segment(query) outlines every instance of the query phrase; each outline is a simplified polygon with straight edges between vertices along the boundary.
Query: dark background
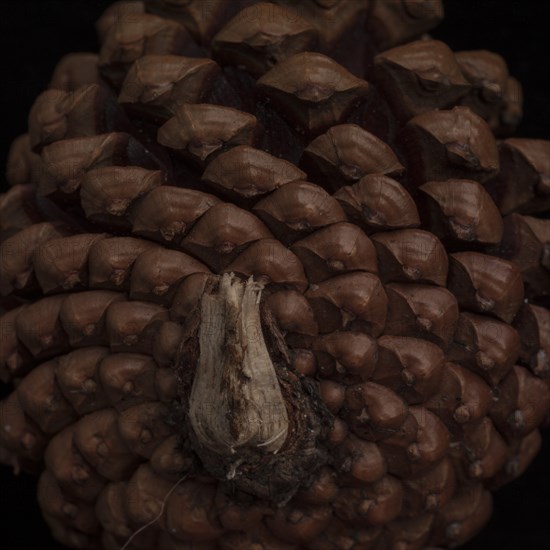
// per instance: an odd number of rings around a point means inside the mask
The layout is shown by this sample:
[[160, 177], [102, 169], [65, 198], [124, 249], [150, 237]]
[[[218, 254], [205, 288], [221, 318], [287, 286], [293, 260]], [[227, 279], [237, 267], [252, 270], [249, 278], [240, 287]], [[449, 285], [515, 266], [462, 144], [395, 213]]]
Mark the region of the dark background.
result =
[[[4, 166], [8, 146], [13, 138], [26, 131], [26, 117], [33, 100], [46, 86], [56, 62], [62, 55], [71, 51], [96, 51], [97, 45], [93, 23], [111, 1], [107, 0], [0, 0], [0, 44], [2, 75], [0, 82], [0, 130], [1, 134], [0, 165]], [[445, 0], [446, 19], [432, 35], [446, 41], [452, 49], [487, 49], [499, 52], [506, 58], [511, 71], [524, 85], [524, 119], [518, 134], [531, 137], [550, 138], [550, 64], [547, 58], [550, 52], [550, 3], [545, 0]], [[495, 511], [491, 522], [481, 534], [464, 548], [468, 550], [516, 549], [529, 550], [550, 549], [550, 429], [545, 429], [545, 446], [524, 477], [495, 493]], [[14, 478], [6, 467], [0, 467], [0, 548], [4, 550], [57, 549], [62, 548], [52, 540], [35, 503], [35, 479], [24, 475]]]

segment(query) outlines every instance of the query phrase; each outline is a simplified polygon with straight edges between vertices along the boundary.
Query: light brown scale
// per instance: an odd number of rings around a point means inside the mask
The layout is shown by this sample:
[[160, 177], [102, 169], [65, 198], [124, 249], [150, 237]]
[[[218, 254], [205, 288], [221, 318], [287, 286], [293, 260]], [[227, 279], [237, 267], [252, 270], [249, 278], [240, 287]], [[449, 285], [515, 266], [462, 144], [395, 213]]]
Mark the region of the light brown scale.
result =
[[84, 86], [91, 84], [100, 84], [100, 78], [98, 68], [98, 55], [94, 53], [72, 53], [63, 56], [57, 63], [52, 74], [48, 88], [62, 90], [68, 92], [73, 92]]

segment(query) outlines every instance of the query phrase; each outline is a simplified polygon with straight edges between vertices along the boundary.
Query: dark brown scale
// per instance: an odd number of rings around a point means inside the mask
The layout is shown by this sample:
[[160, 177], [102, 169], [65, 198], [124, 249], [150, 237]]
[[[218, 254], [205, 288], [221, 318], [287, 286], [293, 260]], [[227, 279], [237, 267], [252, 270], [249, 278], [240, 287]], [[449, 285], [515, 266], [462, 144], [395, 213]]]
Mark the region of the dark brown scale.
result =
[[419, 189], [426, 195], [427, 210], [424, 214], [425, 221], [432, 232], [441, 238], [456, 242], [468, 242], [486, 244], [497, 244], [501, 241], [503, 234], [503, 227], [502, 218], [499, 211], [491, 197], [480, 183], [469, 180], [452, 180], [434, 181], [423, 184]]
[[58, 141], [44, 147], [41, 154], [41, 161], [36, 184], [41, 194], [63, 202], [78, 202], [78, 193], [83, 175], [90, 170], [107, 166], [137, 166], [149, 169], [159, 169], [159, 161], [153, 154], [136, 140], [128, 134], [119, 132], [86, 137], [80, 137]]
[[352, 185], [342, 187], [333, 195], [341, 204], [350, 220], [364, 228], [368, 234], [378, 231], [415, 227], [421, 225], [417, 209], [412, 198], [402, 185], [390, 178], [383, 175], [373, 174], [364, 177]]
[[107, 88], [98, 84], [87, 84], [74, 91], [67, 91], [56, 89], [50, 89], [42, 93], [35, 101], [29, 113], [29, 129], [30, 143], [33, 151], [40, 153], [44, 146], [61, 140], [79, 137], [88, 137], [115, 131], [125, 131], [129, 130], [129, 124], [123, 112], [118, 106], [115, 98]]
[[145, 55], [134, 62], [127, 74], [122, 85], [117, 101], [131, 112], [157, 123], [172, 117], [182, 105], [207, 102], [214, 86], [219, 84], [221, 73], [220, 67], [212, 60], [207, 58], [196, 58], [172, 55]]
[[348, 434], [340, 443], [335, 451], [335, 466], [340, 476], [342, 486], [356, 487], [357, 485], [362, 486], [366, 483], [371, 483], [381, 480], [386, 473], [387, 466], [384, 458], [379, 448], [375, 443], [361, 439], [352, 434]]
[[504, 218], [504, 230], [503, 237], [497, 254], [515, 263], [521, 270], [527, 296], [531, 298], [540, 298], [547, 297], [550, 293], [550, 220], [536, 218], [513, 213]]
[[434, 284], [440, 286], [446, 286], [448, 261], [445, 249], [440, 241], [431, 233], [423, 230], [413, 229], [407, 229], [392, 232], [378, 233], [371, 237], [377, 250], [381, 278], [385, 282], [423, 283]]
[[110, 345], [112, 351], [147, 353], [151, 348], [160, 322], [168, 320], [168, 311], [160, 305], [148, 302], [136, 301], [125, 301], [112, 303], [107, 311], [105, 322]]
[[184, 104], [176, 110], [175, 115], [159, 128], [157, 139], [160, 144], [176, 151], [186, 160], [195, 166], [203, 167], [216, 155], [232, 147], [240, 145], [254, 145], [257, 131], [256, 125], [258, 120], [254, 116], [232, 108], [206, 104]]
[[448, 288], [457, 298], [459, 305], [463, 308], [480, 313], [490, 314], [507, 323], [512, 321], [523, 301], [524, 294], [521, 273], [516, 265], [505, 260], [492, 256], [475, 252], [450, 254]]
[[150, 459], [149, 463], [155, 472], [160, 476], [173, 482], [177, 481], [187, 472], [193, 467], [194, 459], [190, 451], [183, 449], [178, 435], [172, 435], [166, 439], [159, 445], [155, 449]]
[[390, 283], [385, 288], [388, 299], [388, 315], [384, 332], [389, 335], [408, 336], [426, 339], [435, 343], [446, 351], [455, 332], [459, 316], [459, 309], [455, 296], [445, 288], [429, 285]]
[[51, 238], [35, 251], [32, 258], [32, 262], [37, 280], [44, 294], [50, 294], [69, 291], [78, 291], [88, 286], [88, 258], [91, 248], [98, 242], [108, 237], [108, 235], [99, 233], [84, 233], [67, 237]]
[[375, 368], [378, 357], [378, 352], [376, 342], [373, 338], [361, 332], [346, 331], [348, 332], [334, 332], [320, 336], [311, 342], [311, 348], [317, 360], [317, 372], [319, 376], [347, 382], [359, 379], [365, 381], [370, 379]]
[[232, 200], [248, 204], [277, 189], [289, 183], [306, 179], [306, 174], [297, 168], [294, 164], [268, 154], [264, 151], [244, 145], [239, 145], [219, 155], [210, 162], [202, 176], [202, 180], [214, 188], [218, 192]]
[[318, 53], [306, 52], [297, 54], [281, 62], [259, 79], [257, 83], [258, 93], [270, 100], [275, 108], [279, 109], [292, 125], [297, 124], [300, 130], [313, 137], [326, 130], [333, 125], [344, 122], [356, 104], [364, 101], [367, 97], [369, 86], [367, 82], [356, 77], [330, 58]]
[[168, 307], [179, 283], [190, 274], [200, 272], [209, 273], [208, 268], [203, 264], [192, 257], [182, 252], [164, 249], [160, 247], [146, 251], [139, 255], [133, 265], [132, 270], [130, 288], [130, 299], [160, 303]]
[[36, 203], [35, 190], [31, 184], [17, 184], [10, 188], [7, 192], [0, 195], [0, 242], [29, 226], [44, 221], [44, 217]]
[[522, 213], [531, 213], [542, 212], [550, 206], [550, 165], [548, 159], [550, 152], [550, 141], [521, 138], [509, 138], [499, 144], [499, 154], [500, 170], [498, 174], [487, 183], [487, 189], [503, 214], [509, 214], [515, 211]]
[[535, 429], [543, 421], [547, 408], [550, 404], [550, 390], [547, 383], [529, 372], [526, 368], [515, 365], [495, 391], [495, 399], [489, 411], [489, 415], [500, 432], [509, 440], [520, 438], [525, 436]]
[[389, 523], [386, 527], [389, 544], [398, 550], [421, 550], [426, 547], [434, 520], [432, 514], [427, 513], [414, 518], [398, 518]]
[[336, 275], [352, 271], [366, 271], [377, 274], [378, 269], [375, 249], [369, 238], [356, 225], [344, 222], [339, 222], [316, 231], [312, 234], [294, 243], [290, 248], [301, 259], [310, 283], [317, 283]]
[[334, 192], [342, 186], [359, 180], [369, 174], [384, 174], [390, 176], [399, 176], [405, 170], [393, 151], [389, 146], [374, 135], [355, 124], [340, 124], [332, 127], [325, 133], [314, 139], [305, 149], [300, 164], [306, 171], [310, 179]]
[[317, 335], [318, 331], [317, 323], [315, 319], [314, 313], [309, 303], [302, 293], [294, 290], [281, 290], [271, 294], [265, 300], [265, 304], [273, 316], [278, 326], [283, 332], [288, 340], [291, 334], [296, 334], [297, 336], [313, 337]]
[[467, 367], [487, 381], [491, 386], [495, 386], [503, 379], [516, 362], [520, 351], [520, 338], [518, 332], [509, 325], [488, 316], [478, 315], [464, 312], [460, 314], [458, 323], [448, 355], [449, 360]]
[[271, 3], [259, 2], [242, 10], [225, 24], [218, 33], [214, 36], [210, 45], [214, 57], [225, 65], [233, 65], [245, 70], [254, 77], [260, 77], [280, 62], [295, 54], [316, 49], [317, 33], [314, 25], [300, 17], [297, 13]]
[[409, 180], [416, 185], [433, 180], [443, 180], [448, 178], [471, 179], [482, 183], [496, 175], [500, 167], [497, 146], [491, 131], [486, 122], [465, 107], [455, 107], [451, 110], [431, 111], [418, 115], [410, 120], [403, 129], [400, 135], [400, 142], [404, 148], [409, 166]]
[[57, 383], [56, 376], [57, 361], [53, 359], [34, 368], [17, 387], [17, 395], [20, 403], [26, 414], [40, 429], [44, 433], [49, 435], [57, 433], [63, 428], [77, 420], [76, 415], [71, 405], [64, 397]]
[[91, 346], [72, 351], [58, 358], [56, 368], [56, 379], [62, 393], [72, 406], [79, 416], [103, 409], [109, 404], [105, 391], [100, 382], [98, 369], [101, 361], [109, 355], [109, 350], [105, 347], [95, 347]]
[[547, 378], [550, 374], [550, 312], [544, 308], [530, 304], [523, 304], [514, 320], [514, 327], [517, 331], [519, 335], [521, 345], [519, 357], [520, 362], [530, 367], [533, 373], [542, 378]]
[[252, 243], [261, 239], [270, 239], [273, 235], [265, 225], [252, 213], [231, 204], [219, 202], [203, 214], [180, 244], [182, 249], [198, 258], [207, 265], [215, 272], [220, 272], [233, 262], [246, 247]]
[[291, 182], [276, 190], [267, 197], [261, 200], [254, 206], [253, 210], [270, 228], [277, 237], [285, 244], [289, 244], [322, 227], [332, 224], [346, 221], [346, 216], [338, 202], [319, 186], [306, 182]]
[[161, 186], [150, 191], [132, 210], [132, 231], [135, 235], [140, 236], [167, 244], [177, 243], [186, 235], [197, 220], [219, 201], [215, 196], [190, 189], [177, 187]]
[[64, 56], [59, 60], [52, 74], [48, 88], [62, 90], [69, 92], [73, 92], [82, 87], [91, 84], [100, 84], [100, 78], [98, 68], [98, 55], [94, 53], [72, 53]]
[[403, 123], [415, 116], [428, 111], [447, 108], [456, 104], [470, 89], [470, 85], [463, 75], [453, 53], [447, 45], [435, 40], [420, 40], [382, 52], [375, 57], [375, 82], [389, 102], [395, 114]]
[[320, 333], [327, 333], [342, 329], [349, 330], [358, 330], [376, 336], [382, 332], [385, 324], [387, 305], [387, 297], [379, 278], [372, 274], [365, 272], [357, 272], [333, 277], [316, 285], [311, 286], [306, 295], [315, 313]]
[[438, 346], [427, 341], [408, 337], [385, 335], [378, 339], [378, 363], [372, 378], [378, 383], [390, 388], [410, 404], [423, 403], [437, 391], [441, 383], [444, 367], [444, 354]]
[[99, 59], [99, 67], [101, 75], [116, 88], [120, 87], [132, 63], [145, 55], [197, 55], [199, 51], [184, 27], [176, 22], [164, 19], [153, 15], [141, 13], [124, 13], [115, 15], [103, 38]]
[[9, 149], [6, 164], [6, 181], [12, 186], [20, 184], [36, 183], [36, 177], [40, 169], [40, 156], [32, 151], [29, 133], [18, 136], [12, 143]]

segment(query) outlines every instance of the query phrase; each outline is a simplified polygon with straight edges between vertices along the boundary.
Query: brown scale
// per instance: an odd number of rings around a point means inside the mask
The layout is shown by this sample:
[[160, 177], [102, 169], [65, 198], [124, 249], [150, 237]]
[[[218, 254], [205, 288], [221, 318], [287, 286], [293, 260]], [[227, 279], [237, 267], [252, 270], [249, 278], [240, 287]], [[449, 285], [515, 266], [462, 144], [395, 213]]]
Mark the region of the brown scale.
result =
[[434, 181], [423, 184], [419, 189], [426, 195], [427, 211], [424, 215], [426, 223], [431, 231], [440, 238], [460, 242], [472, 242], [484, 244], [499, 244], [503, 235], [503, 224], [501, 215], [493, 200], [481, 184], [475, 181], [467, 180], [450, 179], [445, 181]]
[[39, 428], [25, 413], [17, 392], [12, 392], [8, 397], [0, 402], [0, 446], [9, 452], [10, 457], [9, 464], [13, 466], [15, 472], [19, 472], [22, 468], [26, 470], [36, 471], [42, 459], [44, 450], [48, 442], [48, 438]]
[[162, 121], [173, 116], [180, 106], [187, 104], [204, 103], [214, 85], [218, 83], [220, 76], [220, 68], [213, 60], [206, 58], [194, 58], [172, 55], [145, 55], [135, 61], [129, 70], [122, 85], [118, 98], [118, 102], [133, 112], [151, 117], [156, 121]]
[[38, 483], [37, 498], [40, 505], [45, 514], [56, 518], [76, 531], [89, 535], [98, 535], [100, 530], [100, 526], [96, 516], [94, 506], [89, 503], [81, 501], [69, 496], [62, 491], [52, 474], [46, 470], [41, 475]]
[[185, 474], [193, 468], [195, 460], [191, 451], [184, 449], [179, 435], [175, 434], [166, 439], [156, 447], [151, 456], [149, 464], [156, 474], [172, 482], [176, 482]]
[[36, 203], [35, 190], [33, 186], [29, 184], [18, 184], [8, 189], [6, 193], [0, 194], [0, 242], [19, 231], [31, 225], [45, 221], [44, 217]]
[[116, 302], [107, 309], [105, 324], [110, 346], [113, 351], [147, 353], [151, 349], [160, 322], [168, 320], [168, 312], [164, 307], [148, 302], [134, 301]]
[[62, 90], [68, 92], [73, 92], [82, 87], [91, 84], [100, 84], [100, 78], [98, 68], [98, 62], [99, 56], [94, 53], [72, 53], [64, 56], [57, 62], [51, 77], [48, 88]]
[[158, 159], [148, 150], [129, 134], [121, 132], [114, 132], [95, 136], [81, 137], [58, 141], [44, 147], [41, 154], [41, 162], [39, 168], [39, 174], [36, 180], [37, 187], [42, 195], [65, 201], [77, 202], [81, 181], [85, 173], [92, 169], [107, 166], [124, 166], [128, 165], [142, 167], [148, 169], [158, 169], [159, 165]]
[[65, 355], [58, 357], [56, 369], [56, 380], [63, 394], [79, 416], [103, 409], [108, 406], [108, 398], [100, 382], [98, 369], [101, 360], [109, 355], [109, 350], [104, 347], [85, 347], [71, 352]]
[[[258, 550], [299, 550], [299, 545], [285, 542], [278, 538], [262, 523], [258, 523], [253, 528], [243, 531], [230, 532], [223, 535], [219, 542], [219, 548], [222, 550], [247, 550], [251, 549]], [[194, 548], [189, 546], [186, 548]]]
[[466, 96], [462, 98], [461, 104], [470, 108], [489, 123], [492, 130], [498, 135], [509, 134], [513, 132], [521, 120], [522, 115], [521, 100], [521, 87], [516, 80], [509, 76], [507, 65], [503, 58], [498, 54], [484, 50], [476, 51], [461, 51], [455, 53], [455, 57], [465, 78], [470, 82], [472, 88]]
[[434, 521], [432, 514], [426, 513], [413, 518], [398, 518], [389, 523], [386, 527], [387, 541], [391, 548], [397, 550], [423, 550], [427, 547], [427, 543]]
[[278, 240], [266, 238], [258, 240], [252, 244], [225, 268], [224, 272], [229, 273], [233, 272], [247, 278], [253, 276], [255, 280], [266, 283], [270, 283], [302, 292], [307, 288], [308, 282], [299, 259]]
[[147, 194], [153, 189], [165, 183], [165, 176], [162, 172], [147, 170], [137, 167], [104, 167], [88, 171], [81, 180], [80, 197], [80, 203], [87, 219], [100, 224], [112, 225], [128, 231], [131, 226], [128, 220], [128, 215], [131, 208], [140, 197]]
[[336, 191], [344, 185], [353, 183], [370, 174], [380, 174], [396, 177], [402, 174], [404, 168], [391, 148], [377, 137], [356, 124], [341, 124], [332, 127], [325, 133], [316, 138], [305, 148], [300, 164], [308, 174], [310, 179], [332, 191]]
[[125, 493], [125, 508], [128, 517], [131, 522], [137, 525], [144, 525], [156, 520], [159, 515], [162, 511], [164, 499], [169, 492], [173, 484], [169, 481], [164, 479], [156, 474], [149, 464], [142, 464], [136, 470], [128, 481]]
[[32, 262], [36, 278], [42, 290], [46, 294], [70, 291], [77, 291], [88, 286], [88, 256], [91, 248], [99, 241], [108, 237], [108, 234], [96, 233], [84, 233], [66, 237], [51, 238], [46, 242], [41, 244], [40, 248], [36, 249], [32, 257]]
[[378, 527], [372, 527], [350, 526], [340, 519], [335, 518], [324, 532], [305, 547], [309, 550], [367, 550], [378, 547], [376, 546], [381, 542], [382, 528]]
[[[212, 541], [184, 541], [178, 540], [170, 535], [170, 534], [162, 531], [159, 535], [158, 542], [156, 547], [160, 550], [218, 550], [218, 546], [216, 542]], [[117, 548], [112, 550], [119, 550]]]
[[176, 22], [164, 19], [153, 15], [141, 13], [127, 13], [123, 14], [116, 14], [103, 39], [99, 57], [99, 67], [101, 75], [116, 88], [120, 87], [132, 63], [145, 55], [193, 55], [198, 53], [198, 49], [184, 27]]
[[318, 283], [335, 275], [351, 271], [366, 271], [376, 274], [378, 270], [375, 248], [370, 240], [361, 229], [354, 224], [339, 222], [316, 231], [312, 234], [294, 243], [290, 248], [301, 260], [310, 283]]
[[464, 312], [460, 314], [459, 320], [447, 358], [451, 361], [467, 367], [483, 378], [492, 386], [496, 386], [506, 375], [516, 362], [520, 349], [520, 339], [517, 331], [509, 325], [489, 317]]
[[144, 355], [125, 353], [111, 354], [102, 359], [98, 367], [98, 377], [102, 388], [111, 406], [120, 412], [130, 407], [157, 399], [157, 393], [155, 389], [155, 373], [157, 366], [151, 358]]
[[547, 383], [529, 372], [525, 367], [515, 365], [495, 390], [495, 399], [488, 413], [499, 431], [509, 440], [520, 438], [525, 436], [539, 426], [544, 419], [550, 403], [550, 390]]
[[[470, 431], [467, 431], [463, 439], [460, 443], [460, 447], [457, 458], [461, 461], [466, 470], [466, 475], [473, 479], [489, 479], [496, 475], [502, 468], [510, 457], [510, 450], [505, 441], [499, 433], [490, 419], [486, 416], [481, 422]], [[453, 448], [453, 454], [457, 451]]]
[[139, 16], [141, 14], [145, 13], [145, 5], [143, 1], [139, 0], [117, 0], [107, 7], [96, 22], [96, 29], [100, 42], [103, 43], [110, 28], [117, 23], [120, 18], [131, 15]]
[[455, 332], [459, 316], [459, 309], [456, 299], [453, 294], [444, 288], [430, 285], [391, 283], [384, 286], [388, 297], [388, 316], [384, 333], [390, 335], [407, 336], [425, 339], [433, 342], [446, 351]]
[[274, 515], [266, 517], [265, 523], [269, 530], [278, 538], [288, 543], [295, 544], [305, 544], [319, 535], [328, 525], [332, 518], [332, 511], [331, 506], [327, 504], [321, 505], [298, 505], [294, 504], [288, 504], [275, 510]]
[[59, 317], [60, 309], [67, 296], [61, 295], [43, 298], [33, 303], [26, 305], [17, 317], [15, 321], [16, 334], [19, 339], [37, 360], [53, 356], [68, 350], [69, 345], [67, 333], [63, 330]]
[[40, 222], [27, 226], [4, 240], [0, 244], [0, 293], [4, 296], [16, 291], [24, 292], [37, 290], [38, 284], [34, 270], [33, 259], [35, 253], [41, 254], [41, 249], [47, 241], [67, 234], [67, 230], [60, 223]]
[[376, 56], [374, 76], [375, 83], [390, 104], [393, 112], [403, 123], [420, 114], [437, 109], [443, 109], [456, 104], [470, 89], [470, 85], [464, 77], [451, 49], [442, 42], [434, 40], [419, 40], [386, 51]]
[[440, 385], [444, 367], [444, 355], [441, 349], [432, 343], [422, 339], [398, 336], [385, 335], [378, 339], [378, 364], [371, 378], [376, 382], [390, 388], [403, 398], [410, 404], [417, 404], [422, 403], [431, 397], [436, 392]]
[[219, 199], [212, 195], [191, 189], [167, 186], [161, 186], [152, 190], [133, 207], [131, 216], [132, 224], [132, 234], [145, 237], [169, 245], [180, 241], [185, 236], [196, 221], [213, 206], [219, 203]]
[[165, 405], [159, 402], [147, 402], [130, 407], [121, 412], [118, 417], [118, 431], [127, 448], [144, 458], [150, 458], [155, 449], [164, 439], [172, 434], [174, 430], [167, 424], [168, 410]]
[[347, 383], [359, 380], [365, 381], [371, 378], [374, 371], [378, 357], [378, 351], [375, 339], [361, 332], [348, 331], [344, 332], [337, 331], [320, 336], [312, 341], [311, 348], [317, 360], [317, 374], [324, 378], [329, 378]]
[[53, 359], [36, 367], [18, 384], [16, 391], [19, 401], [25, 413], [40, 429], [43, 433], [48, 435], [56, 433], [69, 424], [77, 420], [75, 413], [69, 401], [64, 397], [56, 379], [57, 360]]
[[320, 333], [327, 333], [342, 329], [347, 330], [358, 330], [369, 334], [375, 337], [381, 334], [385, 325], [387, 306], [387, 297], [379, 278], [375, 275], [365, 272], [356, 272], [333, 277], [316, 285], [312, 285], [306, 295], [316, 315]]
[[294, 290], [281, 290], [273, 293], [266, 297], [264, 304], [273, 316], [276, 322], [278, 327], [283, 333], [288, 345], [292, 339], [292, 335], [296, 334], [296, 341], [291, 343], [305, 342], [309, 342], [309, 337], [315, 337], [318, 333], [317, 323], [315, 319], [314, 313], [309, 303], [302, 293]]
[[219, 202], [203, 214], [180, 244], [182, 249], [198, 258], [215, 272], [220, 272], [237, 259], [240, 253], [252, 243], [261, 239], [271, 239], [273, 235], [266, 226], [252, 213], [229, 203]]
[[192, 480], [184, 480], [173, 492], [167, 500], [164, 518], [165, 525], [164, 529], [170, 533], [175, 539], [186, 541], [203, 541], [216, 540], [222, 536], [224, 529], [215, 514], [214, 500], [216, 489], [216, 484], [206, 484]]
[[439, 510], [436, 516], [436, 522], [432, 536], [432, 544], [455, 547], [472, 538], [487, 523], [492, 511], [492, 500], [491, 493], [485, 490], [479, 482], [460, 486], [451, 500]]
[[412, 476], [402, 480], [404, 490], [403, 507], [404, 515], [408, 517], [421, 515], [425, 513], [436, 513], [450, 501], [454, 494], [457, 486], [457, 482], [454, 467], [450, 459], [445, 458], [436, 465], [423, 473]]
[[525, 286], [527, 296], [534, 299], [548, 296], [550, 292], [550, 220], [531, 217], [513, 213], [504, 218], [504, 235], [497, 254], [517, 264], [521, 271]]
[[396, 181], [383, 175], [373, 174], [364, 177], [354, 184], [340, 188], [334, 195], [340, 203], [351, 221], [364, 228], [368, 234], [378, 231], [416, 227], [420, 225], [420, 221], [415, 203], [409, 193]]
[[550, 374], [550, 313], [547, 309], [531, 304], [523, 304], [514, 320], [514, 326], [518, 332], [521, 344], [520, 353], [520, 362], [530, 367], [533, 373], [542, 378], [547, 378]]
[[227, 490], [223, 483], [218, 483], [214, 501], [219, 520], [224, 529], [235, 531], [252, 531], [257, 527], [268, 512], [268, 508], [253, 498], [247, 498], [244, 494], [240, 495], [242, 501], [235, 501], [230, 491]]
[[452, 178], [459, 179], [470, 179], [483, 183], [496, 174], [499, 169], [499, 160], [497, 146], [491, 131], [486, 122], [467, 108], [458, 106], [450, 110], [436, 110], [417, 115], [408, 122], [400, 134], [400, 141], [405, 150], [409, 166], [409, 180], [417, 185], [428, 181]]
[[408, 408], [405, 402], [389, 388], [372, 382], [368, 382], [347, 386], [345, 394], [345, 401], [344, 416], [353, 432], [364, 440], [377, 441], [390, 437], [401, 428], [408, 415]]
[[88, 137], [117, 130], [128, 130], [129, 123], [120, 107], [116, 104], [116, 99], [106, 87], [98, 84], [89, 84], [69, 92], [57, 89], [49, 89], [37, 97], [30, 111], [28, 124], [31, 148], [38, 154], [45, 145], [61, 140], [79, 137]]
[[0, 380], [5, 383], [16, 377], [22, 376], [33, 364], [33, 358], [29, 351], [17, 337], [16, 321], [19, 313], [25, 309], [25, 306], [20, 306], [0, 315], [0, 332], [1, 336], [0, 343]]
[[508, 261], [490, 255], [473, 252], [462, 252], [449, 255], [449, 267], [448, 288], [457, 298], [459, 304], [462, 308], [476, 312], [492, 315], [507, 323], [512, 321], [523, 301], [524, 295], [523, 283], [520, 271], [516, 265]]
[[289, 183], [306, 179], [306, 174], [297, 168], [294, 164], [271, 155], [262, 150], [245, 145], [239, 145], [215, 157], [208, 165], [202, 176], [202, 180], [229, 199], [247, 205], [267, 194]]
[[78, 347], [100, 345], [108, 345], [107, 336], [105, 330], [105, 312], [113, 302], [126, 300], [125, 294], [107, 291], [88, 291], [68, 295], [61, 306], [59, 318], [64, 330], [67, 334], [71, 347]]
[[225, 65], [233, 65], [245, 70], [257, 79], [279, 63], [297, 53], [314, 50], [317, 42], [317, 32], [313, 24], [296, 13], [285, 8], [271, 3], [260, 2], [243, 9], [225, 24], [213, 38], [210, 45], [214, 57]]
[[524, 138], [509, 138], [499, 143], [500, 172], [487, 183], [487, 189], [503, 214], [509, 214], [516, 210], [522, 213], [533, 213], [545, 211], [550, 205], [550, 164], [548, 160], [550, 152], [550, 141]]
[[322, 188], [309, 182], [291, 182], [276, 190], [268, 196], [260, 201], [254, 206], [253, 210], [270, 228], [277, 237], [285, 244], [290, 244], [312, 232], [328, 225], [347, 221], [345, 213], [339, 203]]
[[130, 299], [169, 305], [179, 282], [192, 273], [200, 272], [209, 273], [208, 267], [185, 253], [159, 247], [141, 253], [133, 264], [130, 285]]
[[268, 98], [279, 111], [303, 132], [312, 137], [326, 130], [333, 125], [344, 122], [356, 104], [363, 102], [367, 98], [369, 87], [367, 82], [354, 76], [343, 67], [328, 57], [315, 52], [306, 52], [294, 55], [279, 63], [257, 81], [257, 90], [261, 97]]
[[142, 460], [136, 453], [127, 446], [119, 431], [119, 417], [115, 410], [109, 408], [93, 412], [81, 418], [75, 425], [74, 444], [85, 459], [100, 475], [110, 481], [118, 481], [127, 479]]
[[339, 489], [337, 482], [337, 474], [334, 469], [328, 466], [323, 466], [316, 474], [309, 486], [300, 490], [296, 495], [297, 501], [312, 504], [331, 504], [338, 493]]
[[169, 313], [171, 320], [178, 323], [183, 324], [191, 318], [199, 308], [201, 297], [211, 282], [211, 276], [205, 273], [195, 273], [186, 278], [180, 283], [172, 301]]
[[157, 245], [142, 239], [127, 237], [115, 237], [97, 241], [90, 249], [88, 257], [88, 279], [90, 288], [123, 291], [129, 290], [131, 269], [138, 256], [146, 250], [156, 249]]
[[339, 481], [341, 486], [364, 486], [365, 483], [372, 483], [381, 479], [387, 473], [387, 465], [378, 445], [376, 443], [359, 438], [352, 434], [348, 434], [340, 443], [334, 451], [334, 462], [335, 468], [339, 475]]
[[291, 349], [290, 354], [291, 362], [293, 370], [299, 375], [312, 377], [316, 375], [317, 369], [316, 360], [313, 352], [307, 349]]
[[407, 1], [399, 2], [375, 2], [367, 22], [367, 31], [371, 36], [378, 49], [384, 50], [408, 41], [430, 30], [439, 24], [443, 17], [443, 4], [441, 0], [421, 0], [414, 2]]
[[160, 324], [156, 333], [151, 352], [152, 357], [154, 358], [159, 367], [166, 368], [172, 367], [175, 363], [180, 344], [184, 337], [182, 326], [178, 323], [171, 321], [165, 321]]
[[256, 117], [233, 108], [207, 104], [184, 104], [177, 109], [174, 116], [161, 126], [158, 131], [157, 139], [160, 144], [176, 151], [186, 160], [192, 164], [202, 168], [213, 158], [218, 154], [232, 147], [240, 145], [253, 145], [258, 131]]
[[359, 488], [342, 488], [332, 504], [336, 516], [351, 526], [361, 527], [384, 525], [399, 516], [402, 510], [403, 500], [403, 489], [401, 483], [395, 478], [391, 476], [384, 476], [381, 480], [369, 485]]
[[12, 186], [19, 184], [36, 183], [36, 176], [40, 168], [40, 156], [32, 152], [29, 133], [18, 136], [10, 146], [6, 162], [6, 181]]
[[377, 251], [381, 279], [385, 282], [425, 283], [445, 286], [447, 278], [448, 260], [444, 246], [432, 233], [418, 229], [406, 229], [389, 232], [378, 233], [372, 236], [372, 239]]
[[52, 474], [60, 488], [68, 495], [85, 502], [94, 503], [105, 484], [105, 480], [89, 465], [73, 443], [75, 426], [71, 425], [54, 436], [50, 441], [44, 455], [45, 467]]
[[474, 424], [480, 420], [487, 414], [492, 403], [492, 397], [490, 389], [482, 379], [468, 370], [453, 363], [446, 363], [441, 383], [435, 395], [423, 405], [429, 410], [439, 416], [451, 432], [459, 434], [462, 429]]

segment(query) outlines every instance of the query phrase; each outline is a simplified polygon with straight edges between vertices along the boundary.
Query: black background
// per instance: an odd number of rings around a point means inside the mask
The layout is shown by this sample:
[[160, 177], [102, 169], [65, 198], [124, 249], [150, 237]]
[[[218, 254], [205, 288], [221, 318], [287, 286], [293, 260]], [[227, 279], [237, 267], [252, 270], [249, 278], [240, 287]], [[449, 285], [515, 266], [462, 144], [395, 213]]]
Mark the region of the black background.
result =
[[[62, 55], [71, 51], [97, 51], [94, 23], [110, 0], [0, 0], [0, 44], [2, 75], [0, 82], [0, 125], [1, 139], [0, 166], [4, 166], [8, 146], [13, 138], [26, 131], [26, 117], [33, 100], [46, 86], [56, 62]], [[499, 52], [507, 59], [511, 73], [524, 84], [524, 120], [517, 134], [530, 137], [550, 138], [550, 64], [547, 57], [550, 53], [550, 3], [545, 0], [445, 0], [446, 19], [432, 35], [446, 41], [452, 49], [487, 49]], [[550, 550], [550, 430], [546, 428], [543, 450], [524, 476], [495, 494], [495, 512], [489, 525], [478, 537], [463, 548], [470, 550], [515, 549], [530, 550]], [[35, 499], [35, 479], [24, 474], [15, 479], [7, 468], [0, 466], [0, 550], [61, 549], [52, 539], [41, 518]]]

